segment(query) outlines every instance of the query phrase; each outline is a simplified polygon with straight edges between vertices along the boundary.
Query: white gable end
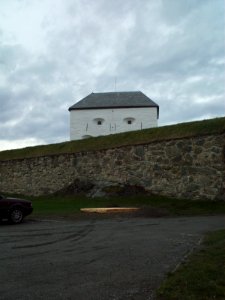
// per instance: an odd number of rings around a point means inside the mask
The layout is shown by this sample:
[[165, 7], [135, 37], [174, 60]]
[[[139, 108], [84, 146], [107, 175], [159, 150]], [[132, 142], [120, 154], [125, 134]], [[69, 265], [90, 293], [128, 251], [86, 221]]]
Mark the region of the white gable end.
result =
[[157, 107], [135, 107], [131, 108], [114, 108], [94, 109], [90, 109], [70, 110], [70, 140], [77, 140], [90, 137], [94, 137], [104, 135], [114, 134], [128, 131], [139, 130], [148, 128], [157, 127]]

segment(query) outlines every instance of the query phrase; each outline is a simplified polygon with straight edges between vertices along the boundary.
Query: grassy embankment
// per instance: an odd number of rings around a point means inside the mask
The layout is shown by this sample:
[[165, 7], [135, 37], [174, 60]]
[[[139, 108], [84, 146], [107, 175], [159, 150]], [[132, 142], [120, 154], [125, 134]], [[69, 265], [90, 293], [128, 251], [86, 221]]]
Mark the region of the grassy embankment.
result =
[[158, 290], [157, 296], [157, 300], [221, 300], [225, 300], [225, 230], [221, 230], [209, 233], [206, 237], [200, 250], [192, 254], [185, 263], [181, 265], [175, 273], [169, 275], [168, 277]]
[[[181, 138], [223, 133], [225, 132], [225, 117], [207, 120], [185, 123], [174, 125], [117, 134], [107, 136], [75, 141], [40, 146], [30, 147], [20, 149], [4, 151], [0, 152], [0, 160], [18, 159], [23, 158], [58, 154], [63, 153], [72, 153], [84, 151], [92, 151], [120, 147], [128, 145], [133, 145], [144, 144], [156, 141], [175, 139]], [[125, 198], [123, 197], [109, 200], [105, 199], [90, 199], [82, 197], [56, 196], [49, 196], [47, 197], [40, 197], [32, 198], [34, 205], [34, 214], [70, 215], [78, 212], [81, 207], [97, 207], [118, 205], [119, 206], [131, 206], [146, 207], [145, 212], [148, 209], [150, 215], [153, 210], [156, 209], [156, 214], [175, 215], [196, 215], [225, 213], [224, 203], [208, 201], [194, 201], [170, 199], [165, 197], [143, 197]]]
[[6, 160], [40, 156], [60, 154], [61, 153], [72, 153], [84, 151], [92, 151], [120, 147], [128, 145], [132, 145], [145, 144], [150, 142], [173, 139], [196, 136], [211, 134], [217, 134], [225, 132], [225, 117], [221, 118], [217, 118], [208, 120], [185, 123], [155, 128], [117, 134], [82, 140], [66, 142], [55, 144], [45, 145], [32, 147], [28, 147], [21, 149], [9, 150], [0, 152], [0, 160]]

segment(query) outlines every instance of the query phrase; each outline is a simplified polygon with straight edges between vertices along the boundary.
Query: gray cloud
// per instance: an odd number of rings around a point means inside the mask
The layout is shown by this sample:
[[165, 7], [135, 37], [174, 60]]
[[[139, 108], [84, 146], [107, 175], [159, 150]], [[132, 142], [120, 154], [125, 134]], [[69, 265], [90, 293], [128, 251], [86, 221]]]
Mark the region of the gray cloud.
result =
[[[71, 87], [64, 84], [61, 80], [61, 74], [57, 68], [57, 63], [43, 57], [39, 57], [35, 60], [27, 61], [15, 60], [14, 65], [10, 59], [5, 59], [4, 62], [5, 69], [8, 73], [5, 71], [6, 84], [0, 91], [1, 118], [0, 127], [0, 138], [5, 139], [12, 139], [35, 138], [53, 142], [55, 141], [68, 139], [68, 124], [67, 120], [68, 116], [67, 109], [68, 104], [68, 99], [72, 100]], [[12, 57], [12, 51], [9, 51], [9, 57]], [[11, 47], [14, 51], [15, 46]]]
[[[67, 140], [69, 135], [69, 114], [66, 108], [93, 91], [114, 91], [114, 81], [117, 76], [117, 90], [141, 90], [160, 105], [160, 125], [224, 115], [224, 100], [225, 90], [223, 81], [225, 73], [224, 38], [224, 2], [220, 0], [210, 1], [196, 0], [182, 1], [177, 0], [145, 1], [119, 1], [64, 1], [58, 0], [55, 9], [48, 13], [51, 4], [48, 0], [41, 8], [43, 18], [40, 29], [43, 44], [35, 52], [25, 44], [7, 39], [7, 30], [2, 27], [0, 49], [0, 106], [1, 110], [0, 131], [0, 139], [5, 140], [28, 139], [32, 138], [49, 143]], [[35, 14], [35, 8], [30, 5], [29, 12]], [[22, 1], [21, 7], [26, 7], [26, 3]], [[34, 2], [36, 6], [40, 2]]]

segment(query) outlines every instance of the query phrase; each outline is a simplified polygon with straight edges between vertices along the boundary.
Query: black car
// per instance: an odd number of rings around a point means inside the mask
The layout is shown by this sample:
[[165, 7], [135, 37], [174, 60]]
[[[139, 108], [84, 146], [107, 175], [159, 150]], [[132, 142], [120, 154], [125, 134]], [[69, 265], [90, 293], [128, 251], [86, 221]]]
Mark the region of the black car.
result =
[[27, 200], [16, 198], [6, 197], [2, 195], [0, 195], [0, 219], [7, 219], [12, 223], [17, 224], [21, 222], [22, 222], [23, 218], [28, 215], [32, 213], [33, 209], [32, 204], [32, 202]]

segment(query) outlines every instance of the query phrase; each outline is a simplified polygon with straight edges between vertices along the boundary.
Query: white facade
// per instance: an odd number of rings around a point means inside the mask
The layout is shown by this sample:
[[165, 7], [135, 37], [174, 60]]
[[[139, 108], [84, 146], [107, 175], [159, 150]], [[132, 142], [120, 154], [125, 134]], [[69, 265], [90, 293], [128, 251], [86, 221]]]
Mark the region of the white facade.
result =
[[123, 132], [138, 130], [155, 127], [157, 127], [157, 107], [136, 107], [132, 108], [118, 108], [96, 109], [76, 109], [70, 111], [70, 140], [77, 140], [86, 138], [112, 134]]

